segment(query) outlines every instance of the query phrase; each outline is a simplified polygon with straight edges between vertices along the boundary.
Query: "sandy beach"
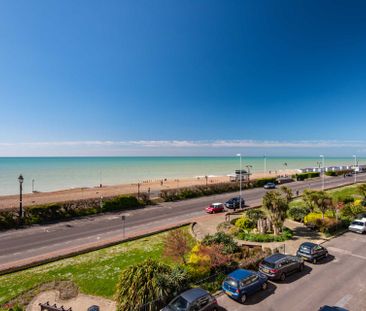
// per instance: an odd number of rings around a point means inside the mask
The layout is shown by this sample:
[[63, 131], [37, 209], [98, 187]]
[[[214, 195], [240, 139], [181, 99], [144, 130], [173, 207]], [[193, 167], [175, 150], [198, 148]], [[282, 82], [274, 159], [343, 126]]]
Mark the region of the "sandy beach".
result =
[[[79, 188], [55, 191], [51, 192], [42, 192], [23, 194], [23, 205], [27, 206], [76, 200], [115, 196], [125, 194], [134, 194], [138, 192], [138, 184], [123, 184], [119, 185], [102, 185], [102, 187], [86, 188]], [[199, 176], [201, 177], [176, 179], [156, 180], [147, 180], [140, 183], [140, 192], [148, 192], [149, 188], [153, 196], [160, 190], [171, 189], [206, 184], [206, 180], [204, 176]], [[19, 195], [10, 195], [6, 196], [0, 196], [0, 209], [13, 208], [17, 208], [19, 205]], [[229, 176], [208, 176], [207, 181], [208, 184], [227, 182], [229, 182]], [[251, 179], [254, 179], [266, 177], [277, 177], [273, 171], [271, 174], [260, 173], [256, 173], [251, 176]], [[286, 170], [287, 175], [295, 174], [295, 170]], [[284, 175], [284, 172], [278, 171], [276, 175], [281, 174]]]

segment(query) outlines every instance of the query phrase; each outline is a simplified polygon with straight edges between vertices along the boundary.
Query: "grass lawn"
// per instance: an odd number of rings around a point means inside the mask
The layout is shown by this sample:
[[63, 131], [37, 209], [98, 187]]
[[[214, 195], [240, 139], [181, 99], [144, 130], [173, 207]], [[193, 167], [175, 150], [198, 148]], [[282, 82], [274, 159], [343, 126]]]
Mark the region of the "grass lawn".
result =
[[81, 292], [108, 298], [113, 298], [115, 287], [121, 271], [130, 265], [138, 263], [148, 258], [152, 258], [169, 263], [169, 260], [162, 257], [163, 245], [163, 237], [168, 233], [162, 233], [152, 236], [121, 244], [85, 254], [47, 264], [40, 266], [2, 276], [0, 276], [0, 305], [5, 303], [19, 294], [32, 288], [40, 284], [56, 280], [73, 280], [79, 287]]
[[357, 188], [356, 186], [348, 186], [340, 188], [339, 188], [327, 191], [330, 193], [333, 199], [343, 199], [348, 197], [352, 197], [356, 199], [362, 199], [362, 196], [358, 193]]

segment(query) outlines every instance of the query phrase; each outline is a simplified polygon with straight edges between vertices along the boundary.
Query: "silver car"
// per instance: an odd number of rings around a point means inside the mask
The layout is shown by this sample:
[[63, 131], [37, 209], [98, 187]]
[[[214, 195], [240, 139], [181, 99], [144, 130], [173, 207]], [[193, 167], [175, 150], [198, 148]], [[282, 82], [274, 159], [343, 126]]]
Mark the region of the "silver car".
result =
[[357, 219], [353, 221], [352, 222], [348, 228], [351, 231], [358, 233], [366, 233], [366, 218], [361, 218], [363, 219]]

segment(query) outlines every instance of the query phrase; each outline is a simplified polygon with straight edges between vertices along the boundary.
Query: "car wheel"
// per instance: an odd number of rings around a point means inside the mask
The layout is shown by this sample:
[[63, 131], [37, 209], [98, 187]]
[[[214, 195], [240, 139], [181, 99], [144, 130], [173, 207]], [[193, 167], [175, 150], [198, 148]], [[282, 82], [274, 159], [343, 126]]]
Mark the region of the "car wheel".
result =
[[283, 281], [287, 278], [286, 277], [285, 273], [282, 273], [280, 277], [280, 280]]
[[240, 302], [243, 303], [245, 303], [246, 299], [247, 298], [245, 294], [243, 294], [240, 298]]
[[300, 264], [299, 268], [299, 272], [302, 272], [304, 269], [304, 264]]
[[315, 258], [313, 258], [312, 263], [315, 264], [317, 263], [317, 259]]
[[261, 288], [263, 291], [267, 289], [268, 287], [268, 285], [266, 281], [265, 283], [263, 283]]

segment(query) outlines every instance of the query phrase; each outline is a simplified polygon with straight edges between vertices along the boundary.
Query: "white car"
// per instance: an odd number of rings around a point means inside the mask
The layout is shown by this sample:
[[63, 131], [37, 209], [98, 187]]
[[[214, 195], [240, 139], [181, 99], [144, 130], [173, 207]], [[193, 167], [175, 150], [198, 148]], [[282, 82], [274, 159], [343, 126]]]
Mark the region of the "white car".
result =
[[363, 219], [357, 219], [353, 221], [352, 222], [348, 228], [351, 231], [359, 233], [366, 233], [366, 218], [361, 218]]

